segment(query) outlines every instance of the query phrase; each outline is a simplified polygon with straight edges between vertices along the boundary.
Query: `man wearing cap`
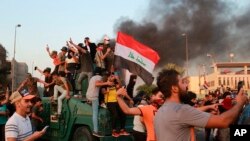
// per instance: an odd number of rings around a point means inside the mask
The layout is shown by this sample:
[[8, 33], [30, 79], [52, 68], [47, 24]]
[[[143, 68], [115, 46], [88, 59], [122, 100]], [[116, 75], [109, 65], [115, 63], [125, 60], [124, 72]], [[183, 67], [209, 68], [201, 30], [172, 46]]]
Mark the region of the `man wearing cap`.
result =
[[11, 95], [9, 99], [12, 105], [13, 104], [14, 104], [16, 108], [16, 112], [10, 117], [5, 126], [5, 140], [8, 141], [31, 141], [35, 140], [39, 138], [43, 135], [45, 134], [45, 130], [37, 131], [33, 133], [32, 131], [32, 127], [29, 116], [28, 115], [31, 111], [32, 104], [31, 101], [35, 96], [30, 94], [25, 91], [21, 94], [17, 91]]
[[[49, 84], [49, 82], [50, 84], [53, 80], [52, 76], [50, 72], [51, 72], [51, 68], [48, 67], [43, 70], [43, 71], [37, 67], [35, 67], [35, 71], [36, 70], [41, 73], [41, 74], [45, 76], [45, 80], [44, 81]], [[43, 95], [45, 97], [51, 97], [53, 95], [54, 89], [54, 85], [49, 85], [51, 86], [44, 86], [44, 90]]]

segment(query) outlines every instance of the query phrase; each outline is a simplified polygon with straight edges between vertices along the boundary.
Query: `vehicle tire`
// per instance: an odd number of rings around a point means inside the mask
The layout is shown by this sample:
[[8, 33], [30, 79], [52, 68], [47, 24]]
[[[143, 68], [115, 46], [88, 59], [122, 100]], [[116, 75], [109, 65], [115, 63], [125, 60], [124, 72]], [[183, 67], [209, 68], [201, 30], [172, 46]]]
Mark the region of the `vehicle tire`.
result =
[[88, 129], [87, 127], [81, 126], [83, 127], [78, 127], [75, 131], [73, 135], [73, 137], [72, 141], [94, 141], [94, 139], [91, 133]]

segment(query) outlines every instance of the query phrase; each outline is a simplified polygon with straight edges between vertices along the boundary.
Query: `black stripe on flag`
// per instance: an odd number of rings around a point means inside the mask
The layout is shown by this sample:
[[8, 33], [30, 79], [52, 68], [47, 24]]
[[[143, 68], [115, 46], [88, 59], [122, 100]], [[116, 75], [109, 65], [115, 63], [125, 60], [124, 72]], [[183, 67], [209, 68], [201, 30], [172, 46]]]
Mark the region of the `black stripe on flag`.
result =
[[154, 80], [154, 78], [151, 73], [150, 73], [142, 67], [139, 65], [131, 61], [125, 59], [119, 56], [115, 55], [115, 60], [114, 64], [115, 68], [119, 69], [120, 68], [127, 69], [129, 72], [134, 74], [140, 76], [147, 85], [151, 85]]

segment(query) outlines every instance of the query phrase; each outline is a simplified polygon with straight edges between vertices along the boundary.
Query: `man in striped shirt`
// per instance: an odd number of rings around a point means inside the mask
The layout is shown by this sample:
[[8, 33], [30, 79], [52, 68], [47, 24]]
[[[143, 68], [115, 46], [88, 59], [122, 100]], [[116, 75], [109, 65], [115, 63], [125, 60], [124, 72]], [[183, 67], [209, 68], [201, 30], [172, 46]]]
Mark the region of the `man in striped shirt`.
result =
[[17, 91], [11, 95], [9, 99], [11, 102], [11, 104], [14, 104], [16, 108], [16, 112], [10, 117], [5, 126], [5, 137], [6, 141], [32, 141], [37, 139], [41, 137], [45, 132], [45, 130], [39, 131], [37, 131], [33, 133], [31, 124], [30, 119], [28, 115], [31, 111], [32, 104], [31, 101], [35, 96], [25, 92], [22, 94], [21, 94]]

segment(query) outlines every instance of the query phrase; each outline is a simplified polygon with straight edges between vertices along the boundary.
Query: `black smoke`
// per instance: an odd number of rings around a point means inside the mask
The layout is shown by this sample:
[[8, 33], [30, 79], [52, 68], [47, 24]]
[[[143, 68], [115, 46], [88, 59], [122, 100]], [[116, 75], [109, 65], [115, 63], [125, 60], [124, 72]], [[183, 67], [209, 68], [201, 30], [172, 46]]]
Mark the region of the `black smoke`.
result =
[[242, 58], [249, 59], [250, 43], [249, 37], [250, 35], [248, 32], [250, 28], [250, 10], [242, 10], [240, 13], [235, 11], [238, 9], [237, 4], [231, 1], [221, 0], [151, 0], [148, 9], [148, 13], [141, 22], [136, 22], [130, 19], [121, 18], [116, 25], [115, 32], [121, 31], [133, 36], [137, 40], [149, 46], [158, 52], [161, 58], [160, 62], [158, 64], [158, 68], [170, 62], [183, 66], [186, 60], [185, 55], [185, 36], [182, 36], [182, 33], [186, 33], [188, 38], [188, 43], [190, 66], [206, 62], [211, 62], [207, 56], [207, 52], [214, 55], [217, 62], [222, 62], [229, 61], [229, 53], [235, 53], [235, 60], [242, 61]]

